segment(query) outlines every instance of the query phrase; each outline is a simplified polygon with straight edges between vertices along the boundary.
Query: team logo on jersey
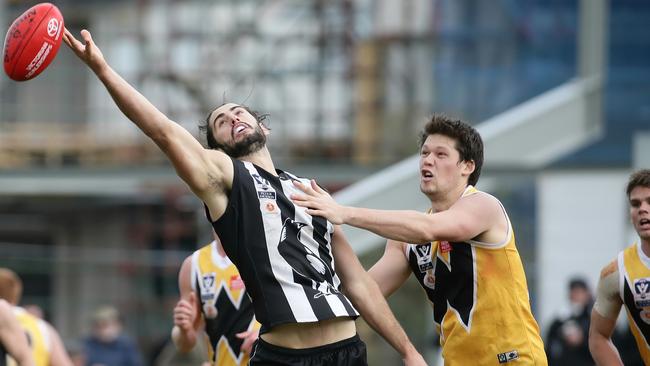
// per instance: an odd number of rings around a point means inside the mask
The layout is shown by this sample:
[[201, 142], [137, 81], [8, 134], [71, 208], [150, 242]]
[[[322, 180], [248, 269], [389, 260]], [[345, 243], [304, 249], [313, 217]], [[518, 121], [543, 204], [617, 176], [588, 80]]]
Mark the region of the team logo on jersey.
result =
[[218, 311], [212, 302], [210, 303], [205, 303], [203, 306], [203, 312], [205, 317], [209, 319], [214, 319], [218, 316]]
[[427, 271], [423, 279], [423, 284], [429, 288], [433, 290], [435, 290], [435, 275], [433, 270], [428, 270], [430, 271]]
[[233, 275], [232, 277], [231, 275], [229, 282], [229, 286], [231, 290], [240, 290], [244, 288], [244, 284], [243, 281], [239, 275]]
[[439, 244], [439, 246], [441, 253], [446, 253], [451, 251], [452, 249], [452, 248], [451, 244], [447, 241], [441, 241]]
[[314, 298], [330, 295], [339, 294], [339, 292], [334, 286], [334, 273], [331, 267], [320, 256], [320, 255], [309, 247], [309, 243], [313, 243], [314, 241], [302, 236], [302, 230], [307, 224], [287, 218], [284, 223], [281, 234], [280, 241], [278, 245], [278, 252], [292, 268], [294, 275], [294, 281], [300, 283], [304, 286], [308, 286], [315, 290]]
[[634, 296], [635, 306], [638, 308], [644, 308], [650, 306], [650, 279], [646, 278], [635, 279], [633, 284], [634, 292]]
[[420, 272], [424, 273], [433, 270], [434, 266], [432, 262], [431, 253], [432, 248], [430, 244], [426, 244], [422, 245], [415, 245], [415, 249], [414, 251], [416, 255], [418, 265]]
[[518, 351], [517, 350], [513, 350], [508, 352], [502, 353], [497, 355], [497, 357], [499, 364], [507, 363], [511, 361], [513, 361], [519, 359]]

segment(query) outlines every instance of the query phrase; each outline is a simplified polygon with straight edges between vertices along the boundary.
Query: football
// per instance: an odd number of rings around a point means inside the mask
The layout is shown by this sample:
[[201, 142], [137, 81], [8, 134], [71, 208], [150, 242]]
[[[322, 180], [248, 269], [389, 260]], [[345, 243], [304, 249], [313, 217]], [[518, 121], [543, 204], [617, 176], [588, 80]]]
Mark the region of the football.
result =
[[40, 3], [27, 10], [15, 20], [9, 28], [6, 35], [3, 49], [4, 69], [6, 74], [15, 81], [25, 81], [35, 77], [45, 70], [55, 57], [60, 47], [64, 30], [64, 21], [61, 13], [57, 7], [50, 3]]

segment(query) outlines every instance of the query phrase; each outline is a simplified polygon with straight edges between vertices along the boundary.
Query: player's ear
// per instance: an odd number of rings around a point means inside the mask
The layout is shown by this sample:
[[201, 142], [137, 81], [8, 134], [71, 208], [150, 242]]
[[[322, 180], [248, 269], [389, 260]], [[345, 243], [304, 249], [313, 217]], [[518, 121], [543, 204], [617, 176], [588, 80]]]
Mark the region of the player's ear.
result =
[[261, 128], [263, 132], [266, 136], [270, 135], [271, 130], [265, 124], [261, 122], [259, 122]]
[[474, 171], [476, 166], [474, 160], [463, 160], [462, 162], [461, 160], [461, 165], [462, 173], [467, 176], [471, 175]]

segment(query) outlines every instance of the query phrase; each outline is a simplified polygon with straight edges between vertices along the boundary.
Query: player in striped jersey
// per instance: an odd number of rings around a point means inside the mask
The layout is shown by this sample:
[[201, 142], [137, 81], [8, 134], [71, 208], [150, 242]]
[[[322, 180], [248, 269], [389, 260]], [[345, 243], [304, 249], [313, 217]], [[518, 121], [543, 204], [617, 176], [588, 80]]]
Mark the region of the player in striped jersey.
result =
[[249, 365], [277, 364], [290, 365], [332, 364], [343, 365], [363, 365], [367, 363], [365, 345], [357, 336], [355, 320], [359, 314], [399, 352], [407, 365], [425, 365], [424, 361], [392, 314], [378, 287], [362, 267], [340, 229], [323, 218], [309, 215], [287, 197], [297, 190], [290, 182], [300, 179], [292, 174], [276, 169], [266, 143], [266, 137], [270, 132], [258, 117], [245, 107], [232, 103], [224, 104], [208, 114], [206, 128], [209, 149], [204, 148], [189, 132], [163, 114], [110, 67], [86, 30], [82, 31], [83, 44], [66, 29], [63, 40], [82, 61], [86, 63], [104, 85], [121, 111], [158, 145], [167, 156], [181, 178], [204, 203], [212, 225], [224, 245], [225, 252], [237, 267], [252, 299], [256, 317], [262, 325]]
[[242, 366], [248, 364], [253, 342], [258, 338], [259, 324], [255, 319], [252, 304], [236, 267], [226, 255], [218, 236], [214, 233], [214, 240], [209, 244], [196, 251], [183, 262], [179, 275], [179, 286], [181, 298], [174, 309], [174, 328], [172, 332], [172, 338], [179, 351], [187, 352], [195, 346], [198, 337], [204, 330], [208, 337], [209, 359], [214, 366]]
[[18, 366], [34, 366], [33, 358], [25, 334], [13, 313], [13, 307], [3, 299], [0, 299], [0, 366], [7, 366], [7, 357], [11, 357], [17, 362]]
[[532, 314], [524, 269], [516, 247], [514, 233], [508, 216], [504, 208], [496, 198], [475, 188], [483, 161], [483, 142], [477, 131], [466, 123], [436, 114], [425, 126], [420, 136], [420, 189], [431, 201], [430, 212], [375, 210], [341, 206], [313, 182], [309, 185], [295, 183], [305, 193], [292, 196], [299, 205], [312, 208], [307, 213], [316, 216], [322, 216], [336, 224], [347, 224], [368, 230], [389, 239], [383, 258], [369, 271], [381, 288], [385, 296], [390, 296], [413, 273], [426, 293], [432, 305], [436, 327], [439, 332], [445, 365], [497, 365], [507, 363], [545, 366], [547, 362], [538, 326]]
[[[57, 331], [47, 322], [32, 315], [22, 308], [17, 305], [22, 295], [22, 282], [15, 272], [6, 268], [0, 268], [0, 298], [5, 300], [12, 305], [12, 310], [20, 325], [27, 337], [33, 359], [36, 366], [71, 366], [72, 362], [65, 349], [62, 341]], [[9, 366], [14, 365], [14, 361], [10, 359]]]
[[602, 269], [597, 289], [597, 298], [592, 310], [589, 338], [589, 348], [594, 359], [598, 365], [623, 365], [621, 358], [611, 339], [621, 307], [625, 308], [630, 328], [635, 338], [641, 358], [646, 365], [650, 365], [650, 177], [650, 169], [644, 169], [633, 173], [629, 179], [626, 191], [628, 198], [630, 219], [640, 240], [621, 251], [616, 259]]

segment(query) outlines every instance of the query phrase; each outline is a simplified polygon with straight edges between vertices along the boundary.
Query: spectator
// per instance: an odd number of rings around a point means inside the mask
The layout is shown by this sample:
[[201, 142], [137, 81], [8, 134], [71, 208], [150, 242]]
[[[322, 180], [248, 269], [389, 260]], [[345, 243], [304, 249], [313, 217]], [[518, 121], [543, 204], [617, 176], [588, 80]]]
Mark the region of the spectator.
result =
[[92, 323], [92, 334], [85, 339], [83, 343], [84, 353], [87, 366], [143, 366], [142, 357], [134, 341], [129, 337], [123, 333], [122, 325], [118, 311], [114, 308], [110, 306], [104, 306], [97, 309], [93, 316]]
[[593, 365], [594, 363], [589, 351], [588, 344], [588, 339], [591, 309], [593, 305], [593, 295], [586, 281], [581, 278], [574, 278], [569, 283], [569, 297], [570, 307], [566, 313], [559, 316], [554, 319], [549, 329], [546, 340], [546, 349], [548, 360], [550, 365], [556, 365], [560, 366], [565, 365], [570, 366]]

